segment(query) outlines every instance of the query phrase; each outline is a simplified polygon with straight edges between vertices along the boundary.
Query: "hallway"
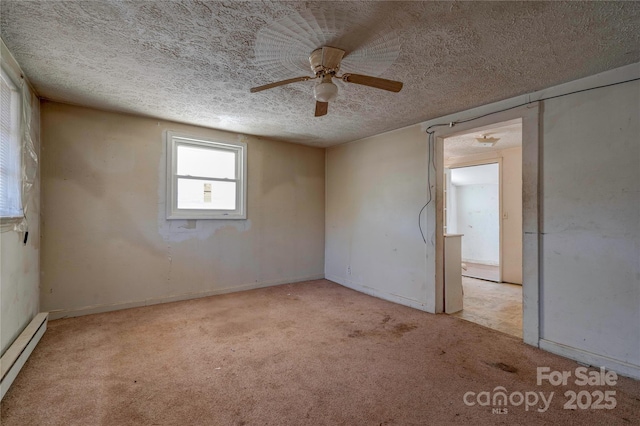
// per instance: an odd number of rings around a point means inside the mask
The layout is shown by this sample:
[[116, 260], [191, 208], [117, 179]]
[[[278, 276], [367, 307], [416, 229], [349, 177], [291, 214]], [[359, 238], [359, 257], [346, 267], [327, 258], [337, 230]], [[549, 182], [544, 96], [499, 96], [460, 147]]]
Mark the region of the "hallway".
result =
[[462, 281], [464, 294], [463, 299], [463, 310], [452, 315], [517, 337], [522, 339], [522, 286], [508, 283], [496, 283], [462, 276]]

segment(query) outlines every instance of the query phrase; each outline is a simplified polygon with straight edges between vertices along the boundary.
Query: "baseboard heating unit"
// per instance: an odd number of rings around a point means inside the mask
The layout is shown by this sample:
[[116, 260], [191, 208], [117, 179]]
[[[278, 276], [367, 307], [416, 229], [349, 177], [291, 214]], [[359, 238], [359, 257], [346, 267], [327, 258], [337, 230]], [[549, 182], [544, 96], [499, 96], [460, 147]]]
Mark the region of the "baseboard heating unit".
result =
[[40, 340], [46, 329], [48, 317], [48, 313], [38, 313], [0, 358], [0, 370], [1, 374], [0, 389], [0, 399], [4, 398], [4, 396]]

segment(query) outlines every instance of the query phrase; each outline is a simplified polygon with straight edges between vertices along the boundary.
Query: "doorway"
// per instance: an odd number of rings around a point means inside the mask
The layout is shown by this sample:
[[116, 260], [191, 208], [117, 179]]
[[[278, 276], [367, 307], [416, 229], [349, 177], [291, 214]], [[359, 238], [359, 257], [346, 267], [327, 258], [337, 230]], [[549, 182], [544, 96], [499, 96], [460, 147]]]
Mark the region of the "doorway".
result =
[[[444, 174], [443, 197], [443, 231], [445, 242], [445, 268], [444, 299], [445, 311], [463, 319], [522, 338], [522, 120], [516, 119], [469, 130], [443, 139]], [[457, 262], [458, 256], [453, 256], [447, 240], [460, 239], [459, 269], [450, 262]], [[451, 299], [459, 299], [462, 294], [460, 305], [452, 305]], [[460, 277], [459, 282], [453, 275], [458, 273]]]
[[[458, 234], [462, 235], [461, 248], [462, 275], [468, 277], [501, 283], [501, 239], [501, 192], [500, 177], [501, 157], [492, 162], [478, 165], [456, 166], [445, 168], [445, 234]], [[445, 139], [445, 155], [447, 150]]]

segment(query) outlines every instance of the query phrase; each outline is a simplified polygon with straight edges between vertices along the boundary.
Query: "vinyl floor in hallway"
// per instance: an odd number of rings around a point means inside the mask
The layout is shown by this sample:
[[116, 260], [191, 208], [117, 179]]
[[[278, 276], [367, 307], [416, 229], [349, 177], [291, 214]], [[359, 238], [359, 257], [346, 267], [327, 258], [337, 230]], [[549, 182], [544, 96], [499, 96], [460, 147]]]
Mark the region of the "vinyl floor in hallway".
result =
[[522, 286], [508, 283], [498, 283], [462, 276], [463, 290], [463, 310], [452, 315], [517, 337], [522, 339]]

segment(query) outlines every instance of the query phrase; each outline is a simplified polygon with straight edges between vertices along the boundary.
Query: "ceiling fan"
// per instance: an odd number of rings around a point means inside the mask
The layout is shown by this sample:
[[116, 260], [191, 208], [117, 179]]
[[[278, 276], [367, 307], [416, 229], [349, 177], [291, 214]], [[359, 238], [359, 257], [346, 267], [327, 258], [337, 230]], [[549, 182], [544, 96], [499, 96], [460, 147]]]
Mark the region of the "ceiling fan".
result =
[[326, 115], [328, 111], [328, 103], [337, 97], [338, 87], [332, 82], [332, 78], [338, 78], [345, 82], [357, 84], [376, 88], [393, 92], [399, 92], [403, 86], [402, 82], [364, 75], [347, 73], [342, 75], [337, 75], [340, 67], [340, 63], [346, 52], [342, 49], [326, 46], [313, 50], [309, 57], [309, 61], [314, 77], [306, 76], [292, 78], [256, 87], [250, 89], [251, 94], [257, 92], [292, 83], [318, 79], [319, 81], [314, 88], [314, 97], [316, 100], [315, 117]]

